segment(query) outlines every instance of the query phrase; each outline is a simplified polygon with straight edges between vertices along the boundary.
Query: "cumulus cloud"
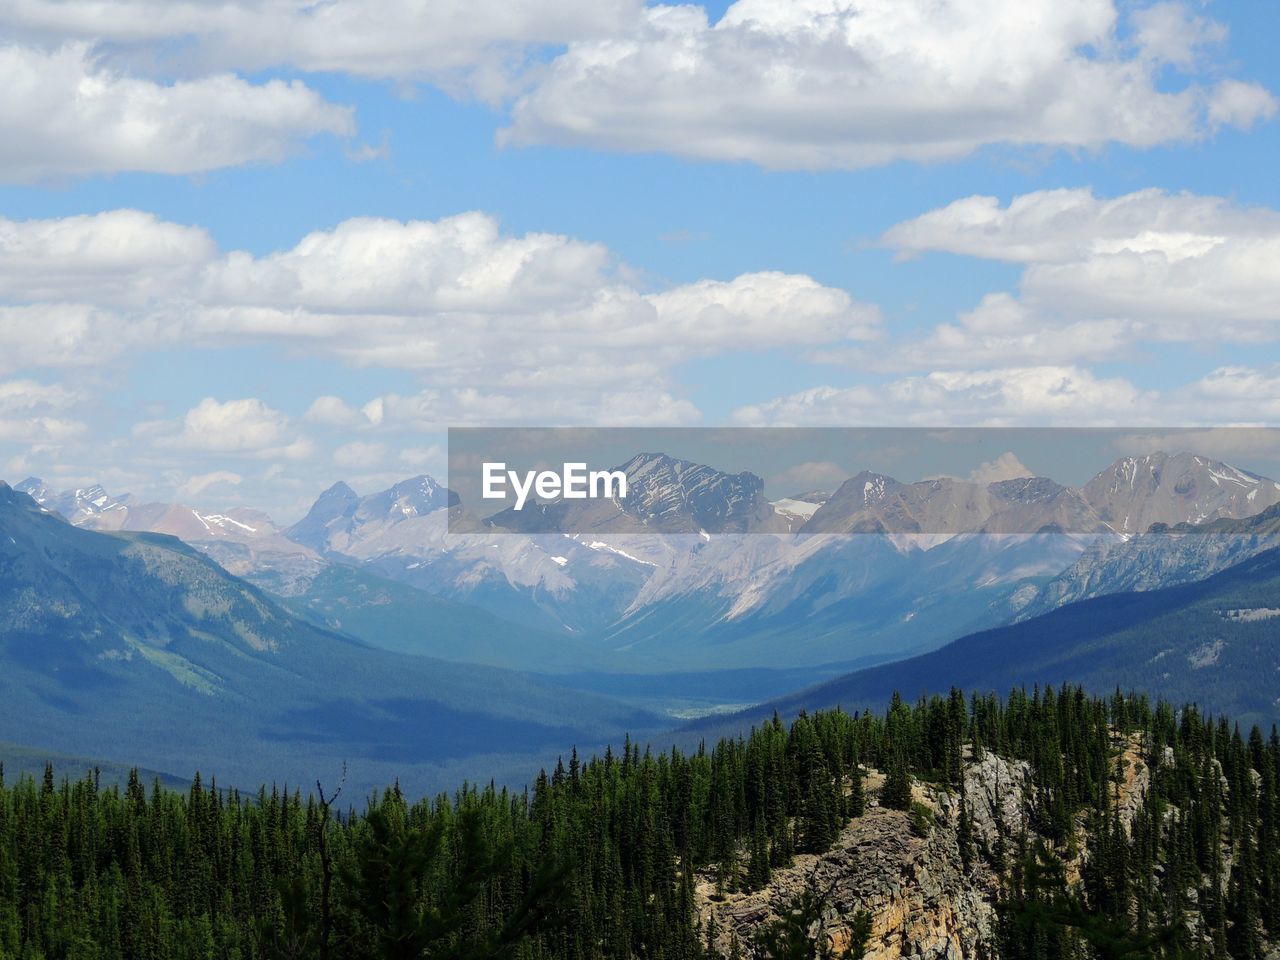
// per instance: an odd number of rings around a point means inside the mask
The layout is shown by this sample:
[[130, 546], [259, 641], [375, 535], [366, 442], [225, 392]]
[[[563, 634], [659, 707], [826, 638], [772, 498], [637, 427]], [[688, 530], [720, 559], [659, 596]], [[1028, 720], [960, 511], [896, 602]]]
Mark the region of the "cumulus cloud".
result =
[[80, 399], [75, 392], [57, 384], [49, 384], [23, 379], [19, 380], [0, 381], [0, 442], [46, 445], [55, 445], [82, 435], [86, 429], [86, 425], [63, 414]]
[[118, 58], [151, 59], [165, 41], [182, 40], [178, 67], [257, 70], [280, 66], [315, 72], [339, 71], [365, 77], [434, 80], [448, 84], [463, 83], [481, 95], [497, 96], [507, 90], [513, 75], [537, 48], [616, 33], [635, 19], [641, 0], [525, 0], [517, 5], [504, 0], [332, 0], [322, 4], [301, 0], [264, 3], [259, 0], [13, 0], [0, 15], [0, 23], [19, 36], [46, 42], [70, 37], [103, 42]]
[[781, 492], [784, 496], [819, 491], [835, 491], [849, 476], [849, 470], [831, 461], [806, 461], [792, 466], [776, 475], [769, 477], [769, 489]]
[[[965, 0], [736, 0], [714, 25], [700, 6], [654, 5], [627, 34], [572, 42], [515, 104], [504, 140], [514, 143], [558, 143], [637, 152], [661, 151], [711, 160], [747, 161], [778, 169], [860, 168], [899, 160], [934, 161], [960, 158], [989, 143], [1090, 149], [1114, 142], [1139, 147], [1202, 138], [1224, 123], [1245, 128], [1274, 114], [1277, 100], [1261, 86], [1234, 79], [1204, 82], [1194, 79], [1207, 51], [1225, 38], [1225, 28], [1174, 3], [1139, 9], [1127, 42], [1114, 0], [988, 0], [979, 4]], [[1166, 69], [1183, 74], [1178, 90], [1162, 82]]]
[[1101, 378], [1088, 369], [1069, 366], [1043, 366], [958, 372], [940, 371], [897, 379], [884, 384], [847, 387], [821, 386], [739, 409], [734, 412], [734, 421], [747, 426], [911, 426], [1104, 425], [1133, 422], [1155, 399], [1155, 395], [1140, 390], [1123, 378]]
[[1219, 422], [1245, 425], [1280, 424], [1280, 367], [1273, 365], [1261, 368], [1233, 365], [1218, 367], [1189, 385], [1185, 391], [1187, 405], [1214, 411]]
[[388, 449], [385, 444], [374, 442], [363, 442], [357, 441], [342, 445], [333, 452], [333, 462], [340, 467], [348, 467], [361, 468], [365, 470], [376, 469], [384, 463], [389, 455]]
[[216, 244], [205, 230], [164, 221], [149, 213], [126, 209], [86, 215], [19, 221], [0, 217], [0, 301], [90, 302], [99, 306], [137, 307], [180, 292], [217, 253]]
[[26, 368], [88, 366], [106, 363], [147, 339], [148, 332], [156, 330], [155, 322], [148, 318], [127, 318], [84, 304], [37, 303], [15, 306], [0, 305], [0, 374]]
[[879, 312], [805, 276], [762, 271], [725, 281], [705, 280], [650, 294], [625, 281], [610, 252], [601, 245], [552, 234], [506, 235], [491, 216], [474, 212], [434, 221], [352, 220], [306, 237], [294, 248], [258, 259], [238, 252], [209, 265], [197, 294], [201, 304], [190, 316], [195, 333], [209, 337], [267, 337], [323, 349], [356, 364], [419, 370], [459, 386], [487, 382], [515, 389], [562, 377], [564, 387], [616, 382], [622, 376], [652, 379], [664, 368], [690, 355], [866, 339], [879, 333]]
[[1003, 207], [996, 196], [969, 196], [888, 229], [881, 241], [906, 256], [934, 250], [1017, 263], [1070, 264], [1095, 254], [1156, 252], [1176, 260], [1197, 256], [1232, 238], [1270, 238], [1280, 234], [1280, 212], [1238, 206], [1223, 198], [1185, 193], [1172, 194], [1152, 187], [1114, 198], [1100, 198], [1088, 187], [1039, 191], [1015, 197]]
[[990, 461], [983, 462], [968, 475], [967, 480], [973, 483], [985, 484], [1034, 476], [1033, 472], [1011, 451], [1008, 451]]
[[420, 469], [430, 464], [439, 466], [445, 463], [445, 454], [443, 448], [438, 443], [425, 446], [408, 447], [399, 451], [398, 456], [399, 461], [407, 466]]
[[509, 234], [488, 214], [473, 212], [434, 221], [350, 220], [306, 236], [293, 247], [263, 256], [217, 250], [205, 232], [128, 210], [64, 220], [0, 221], [0, 309], [29, 319], [0, 329], [15, 364], [38, 365], [111, 358], [129, 347], [174, 343], [210, 347], [256, 342], [335, 357], [355, 366], [401, 369], [430, 379], [433, 388], [416, 397], [376, 397], [357, 409], [333, 395], [316, 398], [304, 419], [336, 429], [371, 428], [410, 420], [435, 424], [488, 417], [504, 422], [538, 412], [559, 422], [606, 417], [612, 422], [690, 422], [698, 412], [673, 392], [669, 371], [690, 357], [746, 350], [787, 349], [862, 342], [882, 335], [880, 311], [805, 275], [766, 271], [648, 291], [605, 246], [552, 233]]
[[1003, 206], [996, 197], [967, 197], [891, 228], [881, 240], [904, 257], [935, 251], [1020, 264], [1024, 267], [1016, 295], [1004, 291], [987, 295], [976, 308], [935, 329], [925, 340], [898, 347], [886, 365], [934, 364], [954, 366], [1094, 360], [1120, 356], [1142, 341], [1272, 341], [1280, 327], [1280, 214], [1273, 210], [1241, 207], [1222, 198], [1144, 190], [1115, 198], [1099, 198], [1089, 189], [1041, 191], [1017, 197]]
[[258, 84], [224, 73], [164, 84], [119, 72], [99, 63], [87, 43], [69, 43], [52, 50], [11, 44], [0, 48], [0, 85], [7, 91], [0, 103], [0, 180], [23, 182], [127, 171], [190, 174], [255, 162], [278, 162], [310, 138], [321, 133], [349, 136], [355, 131], [352, 110], [330, 103], [299, 81], [272, 80]]
[[1143, 56], [1157, 63], [1165, 63], [1184, 70], [1196, 67], [1205, 54], [1207, 48], [1227, 40], [1228, 32], [1224, 24], [1197, 15], [1186, 4], [1175, 2], [1158, 2], [1146, 7], [1138, 7], [1130, 15], [1133, 26], [1136, 46]]
[[366, 417], [367, 424], [389, 431], [404, 433], [438, 432], [450, 426], [498, 424], [625, 426], [668, 426], [697, 424], [702, 415], [691, 402], [675, 396], [660, 383], [622, 384], [603, 390], [592, 387], [583, 388], [567, 383], [563, 389], [536, 389], [523, 392], [465, 387], [442, 389], [430, 388], [411, 395], [389, 394], [371, 400], [363, 409], [376, 413], [376, 418]]
[[304, 415], [304, 419], [312, 423], [334, 428], [349, 428], [367, 426], [372, 422], [371, 418], [349, 405], [341, 398], [330, 395], [316, 397]]
[[227, 486], [239, 486], [243, 481], [243, 477], [237, 473], [225, 470], [219, 470], [189, 477], [179, 485], [178, 491], [181, 495], [189, 497], [197, 497], [212, 488]]
[[[1139, 388], [1124, 377], [1103, 377], [1084, 367], [1045, 366], [964, 371], [943, 371], [899, 377], [880, 384], [849, 387], [820, 386], [735, 410], [734, 421], [750, 426], [1041, 426], [1260, 427], [1280, 423], [1280, 367], [1221, 366], [1192, 381], [1155, 390]], [[1245, 430], [1209, 430], [1196, 434], [1181, 434], [1180, 449], [1239, 454], [1264, 436], [1268, 444], [1276, 443], [1271, 435]], [[1030, 474], [1025, 466], [1006, 455], [981, 466], [973, 475], [1008, 478]], [[1169, 447], [1168, 434], [1152, 433], [1151, 448]], [[1137, 447], [1136, 433], [1118, 441], [1120, 448]], [[1241, 444], [1231, 452], [1221, 444]]]
[[0, 217], [0, 373], [24, 368], [105, 364], [139, 345], [161, 346], [172, 343], [178, 331], [157, 305], [179, 304], [199, 271], [218, 253], [206, 231], [159, 220], [153, 215], [132, 210], [118, 210], [99, 214], [20, 221]]
[[256, 397], [220, 402], [211, 397], [207, 397], [177, 420], [150, 421], [138, 424], [134, 430], [135, 436], [160, 449], [184, 450], [210, 454], [271, 458], [304, 459], [314, 452], [313, 444], [295, 430], [287, 415], [270, 407]]

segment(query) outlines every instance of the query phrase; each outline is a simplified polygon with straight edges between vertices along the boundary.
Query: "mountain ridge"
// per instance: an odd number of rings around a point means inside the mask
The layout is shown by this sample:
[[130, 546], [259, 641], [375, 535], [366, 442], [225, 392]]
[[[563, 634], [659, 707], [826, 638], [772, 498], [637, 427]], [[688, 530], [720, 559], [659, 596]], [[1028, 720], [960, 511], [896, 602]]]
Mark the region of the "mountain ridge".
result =
[[397, 776], [425, 788], [469, 769], [468, 775], [572, 741], [591, 743], [610, 730], [659, 727], [665, 721], [640, 709], [508, 670], [389, 652], [294, 617], [256, 587], [232, 576], [202, 553], [172, 537], [149, 533], [103, 533], [76, 527], [4, 484], [0, 489], [0, 716], [7, 729], [39, 731], [40, 746], [59, 753], [113, 759], [126, 749], [138, 763], [158, 770], [182, 770], [203, 757], [240, 782], [253, 782], [272, 765], [299, 783], [350, 760], [354, 784], [384, 783], [394, 756]]
[[923, 693], [940, 693], [954, 686], [1001, 694], [1011, 689], [1074, 683], [1102, 696], [1117, 688], [1138, 690], [1176, 702], [1197, 702], [1209, 710], [1232, 713], [1243, 722], [1280, 723], [1280, 700], [1276, 699], [1273, 677], [1280, 671], [1280, 609], [1274, 606], [1280, 591], [1280, 548], [1273, 548], [1203, 580], [1156, 590], [1108, 594], [1059, 607], [1033, 619], [971, 633], [929, 653], [848, 674], [738, 714], [690, 724], [690, 729], [749, 723], [777, 710], [784, 715], [837, 706], [853, 709], [883, 706], [896, 691], [909, 700]]
[[[175, 533], [177, 514], [187, 525], [225, 517], [222, 526], [187, 538], [231, 571], [285, 596], [307, 596], [314, 611], [364, 610], [352, 622], [366, 622], [368, 635], [405, 626], [370, 618], [369, 587], [337, 575], [321, 581], [334, 593], [319, 597], [311, 586], [323, 571], [346, 565], [543, 634], [596, 643], [622, 660], [600, 669], [713, 669], [720, 665], [784, 667], [910, 655], [974, 630], [1039, 613], [1080, 596], [1137, 586], [1148, 587], [1215, 570], [1258, 549], [1232, 546], [1212, 562], [1156, 565], [1144, 582], [1126, 574], [1120, 561], [1099, 564], [1089, 558], [1130, 554], [1145, 537], [1115, 532], [1105, 516], [1121, 525], [1218, 520], [1280, 503], [1280, 484], [1199, 455], [1158, 453], [1119, 458], [1078, 489], [1038, 476], [979, 483], [944, 477], [907, 483], [864, 470], [831, 493], [768, 502], [759, 476], [730, 473], [658, 453], [639, 453], [622, 464], [631, 478], [635, 504], [563, 502], [534, 505], [518, 523], [510, 510], [485, 520], [458, 512], [455, 495], [426, 475], [362, 496], [342, 481], [322, 492], [304, 518], [269, 540], [255, 539], [235, 524], [257, 525], [234, 511], [111, 509]], [[519, 530], [496, 530], [502, 522], [516, 522]], [[373, 593], [394, 593], [386, 582]]]

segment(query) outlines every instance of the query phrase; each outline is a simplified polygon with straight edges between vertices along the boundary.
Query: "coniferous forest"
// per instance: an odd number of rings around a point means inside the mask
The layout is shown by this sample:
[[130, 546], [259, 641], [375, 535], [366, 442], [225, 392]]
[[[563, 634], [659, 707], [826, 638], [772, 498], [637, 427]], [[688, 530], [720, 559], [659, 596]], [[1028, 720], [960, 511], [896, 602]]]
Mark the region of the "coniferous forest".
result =
[[[138, 781], [106, 787], [91, 773], [76, 781], [11, 777], [0, 791], [0, 959], [208, 958], [703, 958], [710, 948], [695, 913], [696, 878], [713, 877], [720, 891], [759, 887], [800, 853], [824, 851], [871, 800], [863, 787], [866, 770], [885, 774], [874, 803], [910, 809], [913, 778], [963, 795], [963, 765], [984, 750], [1030, 763], [1029, 827], [993, 846], [978, 843], [961, 823], [965, 858], [991, 862], [1000, 875], [999, 954], [1005, 958], [1153, 956], [1258, 959], [1280, 931], [1280, 736], [1139, 697], [1094, 698], [1069, 688], [967, 698], [958, 691], [911, 705], [896, 699], [885, 713], [803, 713], [788, 727], [777, 717], [748, 735], [694, 751], [652, 751], [630, 743], [584, 763], [574, 754], [523, 792], [465, 786], [454, 795], [411, 801], [396, 787], [356, 804], [335, 784], [305, 792], [267, 787], [250, 796], [197, 777], [185, 793]], [[1146, 801], [1126, 829], [1117, 814], [1118, 735], [1137, 736], [1151, 777]], [[798, 922], [766, 929], [741, 951], [760, 956], [827, 956], [799, 904]]]

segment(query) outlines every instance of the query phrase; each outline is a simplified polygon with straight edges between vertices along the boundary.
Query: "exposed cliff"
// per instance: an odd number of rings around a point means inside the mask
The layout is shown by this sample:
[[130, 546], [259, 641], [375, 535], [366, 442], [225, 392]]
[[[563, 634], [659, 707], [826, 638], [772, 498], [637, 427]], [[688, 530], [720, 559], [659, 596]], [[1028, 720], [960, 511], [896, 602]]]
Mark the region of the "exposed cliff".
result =
[[833, 847], [822, 855], [798, 855], [791, 867], [775, 870], [771, 881], [763, 890], [717, 897], [714, 874], [703, 876], [697, 888], [697, 907], [703, 928], [713, 916], [721, 953], [729, 956], [734, 938], [744, 945], [761, 925], [772, 920], [808, 888], [822, 897], [821, 928], [815, 934], [826, 938], [838, 955], [848, 954], [854, 919], [861, 910], [871, 914], [871, 931], [864, 956], [873, 960], [949, 960], [994, 955], [998, 880], [991, 858], [1003, 836], [1017, 835], [1025, 824], [1028, 810], [1024, 794], [1031, 775], [1027, 763], [1006, 761], [988, 753], [965, 764], [965, 795], [972, 826], [974, 853], [967, 865], [960, 848], [961, 805], [958, 795], [916, 782], [913, 788], [915, 799], [933, 814], [928, 818], [879, 807], [877, 796], [883, 777], [874, 771], [867, 777], [868, 805], [865, 814], [847, 823]]

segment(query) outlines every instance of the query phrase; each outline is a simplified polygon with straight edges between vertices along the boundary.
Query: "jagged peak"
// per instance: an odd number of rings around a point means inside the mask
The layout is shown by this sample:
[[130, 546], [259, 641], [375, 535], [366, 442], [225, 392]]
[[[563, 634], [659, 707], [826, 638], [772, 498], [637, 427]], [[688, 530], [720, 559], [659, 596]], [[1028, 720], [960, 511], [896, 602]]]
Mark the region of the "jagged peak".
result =
[[322, 492], [317, 499], [335, 498], [354, 499], [358, 496], [353, 488], [344, 481], [339, 480]]

